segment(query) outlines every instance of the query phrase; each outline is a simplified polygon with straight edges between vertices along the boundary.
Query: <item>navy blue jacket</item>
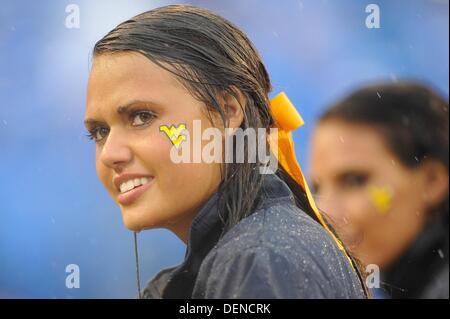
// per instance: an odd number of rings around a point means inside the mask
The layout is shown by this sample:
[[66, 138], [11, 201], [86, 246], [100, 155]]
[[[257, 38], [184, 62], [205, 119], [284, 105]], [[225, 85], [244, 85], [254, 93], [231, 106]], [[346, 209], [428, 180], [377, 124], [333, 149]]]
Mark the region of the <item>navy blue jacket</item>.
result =
[[205, 204], [191, 225], [185, 259], [181, 265], [161, 271], [147, 285], [143, 293], [143, 298], [361, 298], [365, 297], [360, 281], [346, 258], [325, 229], [295, 205], [294, 196], [284, 181], [275, 175], [265, 175], [259, 205], [250, 216], [242, 220], [221, 237], [222, 227], [217, 206], [218, 193], [214, 194]]

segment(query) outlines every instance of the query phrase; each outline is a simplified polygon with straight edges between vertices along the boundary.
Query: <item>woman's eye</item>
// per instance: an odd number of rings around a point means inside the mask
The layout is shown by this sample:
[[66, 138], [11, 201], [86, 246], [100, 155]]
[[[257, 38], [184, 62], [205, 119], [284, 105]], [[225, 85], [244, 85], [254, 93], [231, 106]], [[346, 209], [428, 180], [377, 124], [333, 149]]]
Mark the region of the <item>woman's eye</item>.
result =
[[132, 116], [132, 126], [139, 126], [144, 125], [151, 121], [154, 117], [153, 113], [152, 113], [148, 111], [141, 111], [134, 113]]
[[366, 185], [368, 180], [368, 175], [364, 174], [359, 174], [353, 173], [349, 174], [346, 174], [340, 177], [340, 185], [346, 188], [357, 188], [362, 187]]
[[101, 127], [93, 129], [89, 132], [88, 137], [96, 142], [100, 142], [102, 140], [108, 135], [109, 131], [109, 129], [107, 128]]

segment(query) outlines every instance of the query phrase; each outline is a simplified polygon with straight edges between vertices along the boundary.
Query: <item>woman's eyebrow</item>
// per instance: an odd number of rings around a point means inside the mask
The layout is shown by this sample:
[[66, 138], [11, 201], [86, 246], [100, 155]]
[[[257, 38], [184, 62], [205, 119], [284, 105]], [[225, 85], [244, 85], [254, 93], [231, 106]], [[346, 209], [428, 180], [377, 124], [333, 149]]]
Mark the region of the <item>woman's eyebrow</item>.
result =
[[161, 106], [162, 105], [156, 102], [147, 100], [147, 101], [138, 100], [134, 100], [124, 105], [120, 106], [117, 108], [117, 112], [119, 115], [126, 114], [130, 113], [130, 110], [132, 107], [139, 106], [154, 108], [160, 108]]
[[104, 122], [98, 120], [92, 119], [89, 118], [84, 121], [84, 124], [87, 129], [97, 126], [105, 124]]
[[[140, 100], [134, 100], [124, 105], [119, 106], [116, 110], [117, 114], [121, 115], [125, 114], [129, 114], [132, 112], [131, 108], [138, 106], [145, 107], [149, 107], [153, 109], [157, 109], [162, 107], [161, 104], [154, 101], [146, 100], [148, 101]], [[95, 127], [96, 126], [105, 124], [105, 122], [93, 118], [89, 118], [84, 121], [85, 128]]]

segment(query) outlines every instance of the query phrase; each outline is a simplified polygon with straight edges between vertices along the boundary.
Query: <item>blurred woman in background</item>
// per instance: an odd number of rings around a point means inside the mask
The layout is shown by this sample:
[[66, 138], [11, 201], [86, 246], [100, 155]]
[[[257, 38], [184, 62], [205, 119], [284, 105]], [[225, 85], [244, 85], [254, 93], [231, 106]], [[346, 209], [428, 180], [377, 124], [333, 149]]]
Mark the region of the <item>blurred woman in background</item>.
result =
[[327, 111], [321, 118], [313, 135], [310, 166], [312, 179], [319, 208], [329, 214], [342, 238], [363, 263], [379, 265], [382, 275], [382, 289], [375, 293], [382, 293], [383, 297], [402, 298], [449, 298], [449, 207], [448, 182], [449, 147], [448, 102], [431, 89], [412, 82], [399, 82], [395, 84], [374, 85], [364, 88], [350, 95]]

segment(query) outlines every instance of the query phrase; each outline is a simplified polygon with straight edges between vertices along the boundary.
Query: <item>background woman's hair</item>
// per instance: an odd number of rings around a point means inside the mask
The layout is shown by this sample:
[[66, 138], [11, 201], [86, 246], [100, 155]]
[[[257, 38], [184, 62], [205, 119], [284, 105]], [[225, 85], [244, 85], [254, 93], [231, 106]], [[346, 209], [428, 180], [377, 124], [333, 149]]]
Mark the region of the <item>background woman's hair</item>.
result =
[[[205, 9], [187, 5], [170, 5], [146, 12], [122, 23], [97, 42], [94, 48], [94, 57], [100, 54], [131, 51], [141, 53], [156, 64], [174, 74], [192, 95], [205, 104], [209, 115], [213, 112], [220, 114], [224, 127], [228, 127], [227, 117], [218, 100], [219, 96], [225, 93], [233, 96], [239, 101], [236, 88], [242, 93], [245, 99], [244, 118], [240, 127], [244, 130], [248, 128], [269, 128], [275, 124], [270, 112], [268, 95], [271, 90], [271, 83], [267, 72], [257, 51], [245, 34], [227, 20]], [[224, 225], [225, 232], [251, 213], [257, 205], [257, 200], [261, 191], [263, 176], [259, 171], [261, 164], [257, 159], [256, 163], [235, 163], [225, 163], [222, 174], [223, 179], [219, 192], [219, 208]], [[316, 221], [318, 221], [311, 207], [304, 191], [280, 166], [277, 173], [287, 184], [293, 192], [298, 206]], [[244, 146], [244, 154], [248, 154], [248, 140]]]
[[[331, 120], [339, 120], [349, 123], [362, 124], [376, 129], [384, 140], [387, 146], [403, 165], [412, 169], [419, 166], [428, 158], [440, 161], [448, 170], [449, 164], [449, 108], [448, 101], [428, 86], [413, 81], [401, 81], [396, 83], [386, 84], [375, 84], [361, 89], [348, 96], [324, 113], [320, 118], [320, 122]], [[448, 194], [439, 206], [432, 208], [429, 216], [434, 217], [443, 214], [448, 224], [449, 200]]]

